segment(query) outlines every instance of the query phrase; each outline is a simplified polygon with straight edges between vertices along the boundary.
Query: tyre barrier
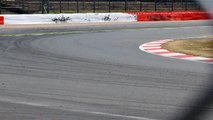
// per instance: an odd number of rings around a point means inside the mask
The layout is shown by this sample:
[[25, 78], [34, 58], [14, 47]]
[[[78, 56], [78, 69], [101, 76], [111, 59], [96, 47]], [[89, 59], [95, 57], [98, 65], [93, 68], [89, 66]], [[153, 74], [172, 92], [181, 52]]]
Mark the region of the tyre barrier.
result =
[[137, 16], [137, 21], [166, 21], [170, 21], [187, 20], [204, 20], [211, 19], [210, 14], [206, 13], [208, 12], [198, 11], [175, 11], [173, 12], [128, 12], [129, 14], [133, 14]]

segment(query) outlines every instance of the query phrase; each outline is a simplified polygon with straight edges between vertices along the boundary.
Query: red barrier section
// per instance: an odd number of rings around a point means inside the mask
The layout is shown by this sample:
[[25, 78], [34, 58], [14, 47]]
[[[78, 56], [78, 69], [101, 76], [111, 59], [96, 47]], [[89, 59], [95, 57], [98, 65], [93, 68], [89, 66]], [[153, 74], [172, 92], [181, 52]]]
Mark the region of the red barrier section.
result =
[[0, 16], [0, 25], [3, 25], [4, 23], [4, 16]]
[[140, 21], [168, 21], [185, 20], [203, 20], [210, 19], [210, 15], [206, 12], [198, 11], [180, 11], [176, 12], [129, 12], [129, 14], [135, 14], [137, 16], [137, 20]]

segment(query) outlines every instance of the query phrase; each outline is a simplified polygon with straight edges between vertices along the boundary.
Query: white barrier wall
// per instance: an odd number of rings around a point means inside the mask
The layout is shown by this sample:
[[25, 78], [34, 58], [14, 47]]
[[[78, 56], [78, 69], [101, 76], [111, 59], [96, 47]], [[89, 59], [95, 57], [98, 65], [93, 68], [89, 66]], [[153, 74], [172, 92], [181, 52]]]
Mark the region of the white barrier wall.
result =
[[80, 14], [31, 14], [13, 15], [3, 15], [4, 17], [4, 24], [45, 24], [62, 23], [66, 23], [64, 22], [71, 23], [80, 22], [84, 23], [93, 22], [132, 22], [137, 21], [137, 20], [136, 16], [131, 14], [125, 13], [84, 13]]

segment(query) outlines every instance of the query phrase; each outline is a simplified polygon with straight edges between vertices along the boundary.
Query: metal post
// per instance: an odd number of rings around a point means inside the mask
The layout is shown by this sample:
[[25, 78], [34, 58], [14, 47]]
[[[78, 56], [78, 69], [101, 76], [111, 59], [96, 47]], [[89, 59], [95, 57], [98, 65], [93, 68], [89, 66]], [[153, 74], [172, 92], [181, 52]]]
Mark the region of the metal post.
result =
[[142, 11], [142, 0], [140, 0], [140, 11]]
[[188, 0], [186, 0], [185, 3], [185, 11], [189, 10], [188, 9]]
[[42, 9], [41, 7], [42, 11], [42, 14], [44, 14], [44, 10], [45, 12], [44, 7], [44, 0], [41, 0], [41, 5]]
[[0, 15], [2, 12], [2, 0], [0, 0]]
[[42, 14], [49, 13], [49, 0], [41, 0]]
[[183, 0], [181, 0], [181, 10], [185, 9], [184, 8], [184, 4]]
[[157, 11], [157, 0], [154, 0], [155, 4], [154, 2], [155, 6], [155, 11]]
[[68, 10], [70, 10], [70, 0], [68, 2]]
[[171, 6], [173, 12], [174, 10], [174, 0], [171, 0]]
[[50, 7], [49, 0], [45, 0], [47, 1], [47, 13], [49, 14]]
[[76, 5], [77, 9], [77, 13], [79, 13], [79, 0], [75, 1], [77, 2]]
[[96, 10], [96, 0], [93, 0], [93, 11], [95, 14]]
[[22, 14], [24, 14], [24, 9], [25, 11], [24, 5], [24, 1], [26, 0], [22, 0], [21, 2], [22, 6]]
[[198, 10], [201, 11], [201, 5], [197, 3], [196, 5], [198, 6]]
[[62, 0], [60, 0], [60, 4], [59, 2], [60, 6], [60, 13], [62, 13], [62, 7], [61, 3], [62, 5]]
[[109, 12], [111, 12], [111, 0], [109, 0], [109, 4], [108, 2], [109, 8]]
[[125, 13], [127, 10], [127, 0], [125, 0]]

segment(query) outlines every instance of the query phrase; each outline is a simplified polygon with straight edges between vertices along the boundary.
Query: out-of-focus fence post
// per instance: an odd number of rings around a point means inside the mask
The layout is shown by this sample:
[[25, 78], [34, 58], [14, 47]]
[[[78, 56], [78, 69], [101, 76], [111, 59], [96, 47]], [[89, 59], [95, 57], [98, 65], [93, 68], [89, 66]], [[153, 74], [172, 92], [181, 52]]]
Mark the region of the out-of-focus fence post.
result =
[[127, 0], [125, 0], [125, 13], [127, 10], [127, 6], [128, 8], [127, 4]]
[[60, 13], [62, 13], [62, 0], [60, 0], [59, 6], [60, 6], [59, 10], [60, 8]]
[[140, 0], [140, 11], [142, 11], [142, 0]]
[[189, 10], [188, 9], [188, 0], [185, 0], [185, 11]]
[[50, 7], [49, 0], [45, 0], [47, 1], [47, 12], [49, 15]]
[[171, 10], [174, 11], [174, 0], [171, 0]]
[[154, 0], [154, 8], [156, 12], [157, 10], [157, 0]]
[[70, 0], [67, 1], [68, 10], [70, 10]]
[[41, 0], [41, 7], [40, 5], [41, 9], [43, 15], [44, 14], [44, 10], [43, 6], [44, 4], [44, 0]]
[[24, 4], [25, 0], [23, 0], [21, 1], [22, 7], [22, 14], [24, 14], [24, 9], [25, 11]]
[[184, 3], [183, 0], [181, 0], [181, 7], [182, 11], [184, 7]]
[[93, 11], [95, 14], [96, 10], [96, 0], [93, 0]]
[[42, 10], [42, 14], [50, 13], [49, 12], [49, 0], [40, 0], [42, 1], [41, 4]]
[[77, 13], [79, 13], [79, 0], [76, 0], [76, 3]]
[[202, 10], [201, 5], [200, 6], [197, 2], [198, 10], [201, 11]]
[[0, 0], [0, 15], [2, 12], [2, 0]]
[[45, 7], [44, 3], [45, 5], [45, 0], [42, 0], [41, 6], [42, 8], [42, 14], [46, 13], [45, 12]]
[[111, 12], [111, 0], [109, 0], [108, 3], [109, 8], [109, 12]]

